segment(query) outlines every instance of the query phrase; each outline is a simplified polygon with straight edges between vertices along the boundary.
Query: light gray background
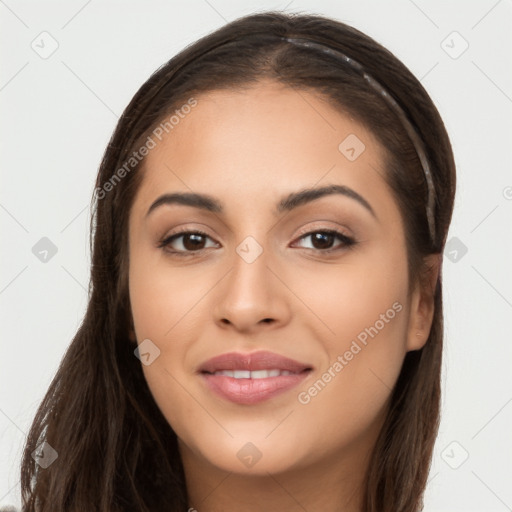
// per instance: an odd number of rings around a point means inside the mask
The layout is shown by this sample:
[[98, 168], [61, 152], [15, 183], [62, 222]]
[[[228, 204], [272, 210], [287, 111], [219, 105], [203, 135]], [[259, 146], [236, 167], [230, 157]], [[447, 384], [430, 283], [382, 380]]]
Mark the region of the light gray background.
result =
[[[1, 126], [1, 162], [0, 223], [2, 242], [0, 282], [1, 329], [0, 384], [0, 505], [19, 505], [18, 465], [23, 442], [36, 409], [85, 311], [89, 268], [89, 203], [100, 159], [121, 112], [150, 73], [191, 42], [241, 15], [269, 9], [310, 12], [329, 15], [364, 31], [395, 53], [424, 84], [442, 115], [452, 140], [458, 168], [458, 188], [449, 248], [443, 263], [446, 325], [446, 343], [443, 373], [443, 415], [426, 496], [426, 511], [512, 511], [512, 378], [511, 374], [512, 252], [512, 180], [510, 151], [512, 143], [512, 0], [451, 1], [401, 0], [387, 1], [273, 1], [193, 0], [188, 2], [87, 0], [61, 2], [0, 0], [1, 72], [0, 76]], [[42, 237], [49, 237], [59, 251], [45, 263], [39, 260], [31, 250]], [[51, 50], [52, 38], [58, 43], [57, 51], [43, 59], [39, 53]]]

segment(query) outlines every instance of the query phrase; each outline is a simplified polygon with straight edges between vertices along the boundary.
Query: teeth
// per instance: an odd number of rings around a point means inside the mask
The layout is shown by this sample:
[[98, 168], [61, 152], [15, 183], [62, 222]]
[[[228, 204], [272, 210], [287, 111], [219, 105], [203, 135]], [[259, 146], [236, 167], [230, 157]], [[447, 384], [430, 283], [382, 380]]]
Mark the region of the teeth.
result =
[[[270, 377], [271, 376], [270, 374], [271, 371], [267, 370], [259, 370], [257, 371], [252, 371], [251, 374], [251, 378], [255, 379], [266, 378]], [[272, 376], [278, 376], [279, 374], [276, 369], [277, 374]]]
[[214, 372], [214, 375], [222, 375], [239, 379], [260, 379], [272, 377], [291, 375], [295, 373], [290, 371], [285, 370], [273, 369], [268, 370], [259, 370], [255, 371], [239, 370], [226, 370], [218, 371]]

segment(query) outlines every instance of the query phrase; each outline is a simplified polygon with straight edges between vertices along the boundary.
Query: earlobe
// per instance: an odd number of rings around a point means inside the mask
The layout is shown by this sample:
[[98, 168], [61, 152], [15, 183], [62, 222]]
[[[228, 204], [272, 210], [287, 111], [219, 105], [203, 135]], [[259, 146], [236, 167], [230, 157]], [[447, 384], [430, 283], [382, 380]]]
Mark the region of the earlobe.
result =
[[441, 254], [431, 254], [424, 258], [424, 265], [422, 275], [418, 277], [415, 289], [412, 296], [411, 304], [409, 329], [407, 343], [407, 351], [420, 350], [424, 346], [428, 339], [431, 330], [435, 307], [435, 295], [442, 259]]

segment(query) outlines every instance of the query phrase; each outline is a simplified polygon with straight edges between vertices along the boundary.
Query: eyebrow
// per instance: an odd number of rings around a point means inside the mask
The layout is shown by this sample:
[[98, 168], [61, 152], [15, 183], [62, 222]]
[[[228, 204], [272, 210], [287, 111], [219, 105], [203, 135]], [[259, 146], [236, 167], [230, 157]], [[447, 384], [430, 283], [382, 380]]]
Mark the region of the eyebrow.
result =
[[[372, 207], [368, 201], [354, 190], [346, 186], [338, 185], [329, 185], [322, 187], [305, 189], [291, 193], [279, 201], [276, 207], [276, 213], [280, 213], [287, 212], [318, 199], [326, 196], [338, 194], [347, 197], [356, 201], [371, 213], [373, 217], [377, 217]], [[150, 215], [157, 208], [164, 205], [179, 204], [197, 208], [216, 213], [223, 213], [223, 208], [222, 203], [213, 197], [206, 194], [177, 192], [162, 195], [153, 202], [148, 210], [146, 217]]]

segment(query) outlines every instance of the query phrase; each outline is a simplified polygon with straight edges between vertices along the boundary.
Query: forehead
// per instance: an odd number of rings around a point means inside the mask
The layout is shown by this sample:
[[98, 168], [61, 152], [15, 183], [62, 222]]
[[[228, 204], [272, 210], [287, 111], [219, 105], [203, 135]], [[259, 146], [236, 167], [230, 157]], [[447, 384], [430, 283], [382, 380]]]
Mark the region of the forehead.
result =
[[146, 158], [143, 169], [144, 176], [136, 203], [147, 205], [157, 195], [172, 189], [206, 192], [220, 197], [224, 195], [243, 204], [257, 200], [258, 204], [299, 188], [335, 182], [352, 188], [377, 200], [392, 201], [384, 176], [383, 161], [384, 150], [370, 131], [360, 123], [332, 106], [326, 98], [311, 90], [294, 89], [268, 80], [246, 89], [213, 91], [193, 97], [198, 103], [178, 120], [161, 140], [155, 139], [156, 144]]

